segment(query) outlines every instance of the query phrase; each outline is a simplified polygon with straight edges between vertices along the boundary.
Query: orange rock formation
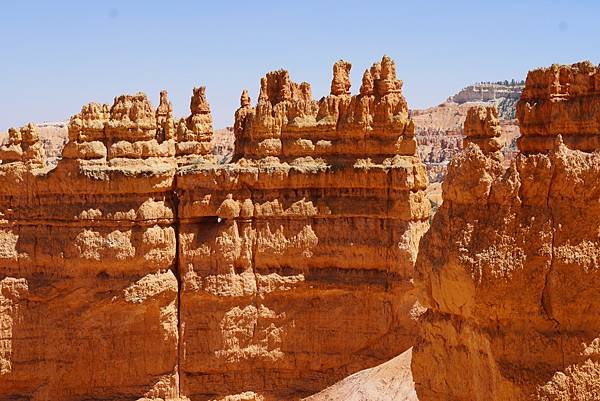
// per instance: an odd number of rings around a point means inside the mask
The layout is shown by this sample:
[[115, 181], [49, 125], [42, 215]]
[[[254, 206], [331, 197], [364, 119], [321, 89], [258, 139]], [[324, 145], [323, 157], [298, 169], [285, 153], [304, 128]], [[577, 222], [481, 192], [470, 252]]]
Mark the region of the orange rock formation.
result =
[[[424, 193], [427, 183], [423, 166], [414, 153], [414, 143], [407, 107], [392, 69], [387, 78], [394, 84], [394, 91], [381, 90], [382, 96], [338, 94], [313, 101], [308, 83], [294, 84], [286, 71], [274, 71], [261, 80], [261, 91], [256, 107], [251, 109], [246, 91], [242, 95], [235, 123], [237, 163], [229, 166], [189, 165], [178, 172], [177, 185], [179, 197], [182, 346], [183, 359], [180, 366], [182, 392], [195, 400], [252, 390], [276, 401], [310, 394], [357, 370], [382, 362], [411, 346], [415, 327], [409, 312], [416, 300], [410, 283], [418, 240], [428, 226], [429, 204]], [[337, 62], [332, 87], [347, 85], [349, 63]], [[412, 153], [394, 145], [413, 142]]]
[[[416, 266], [419, 300], [429, 309], [422, 319], [422, 334], [413, 352], [413, 374], [420, 401], [441, 400], [535, 400], [556, 401], [597, 399], [600, 370], [598, 347], [600, 324], [595, 308], [600, 292], [597, 250], [600, 244], [597, 221], [600, 160], [593, 143], [600, 132], [597, 122], [598, 84], [596, 69], [587, 62], [570, 66], [555, 66], [530, 72], [517, 110], [523, 135], [519, 141], [520, 152], [508, 167], [504, 167], [499, 152], [488, 152], [487, 144], [471, 140], [463, 153], [451, 162], [443, 189], [444, 202], [433, 219], [431, 230], [423, 237]], [[474, 110], [475, 124], [471, 121], [465, 126], [473, 137], [488, 138], [494, 125], [487, 111]]]
[[101, 399], [240, 399], [283, 400], [309, 395], [358, 370], [381, 363], [408, 349], [413, 343], [416, 323], [410, 318], [415, 296], [411, 282], [418, 241], [428, 227], [429, 205], [424, 193], [427, 183], [424, 167], [415, 154], [414, 130], [392, 60], [386, 57], [367, 72], [359, 95], [349, 95], [349, 62], [336, 62], [331, 96], [313, 101], [308, 83], [294, 84], [286, 71], [271, 72], [263, 80], [255, 108], [244, 91], [234, 124], [236, 163], [218, 166], [210, 152], [212, 121], [203, 86], [194, 90], [188, 118], [174, 122], [166, 92], [161, 92], [159, 109], [154, 110], [144, 94], [117, 97], [112, 106], [89, 103], [69, 122], [69, 140], [55, 169], [46, 163], [33, 126], [11, 131], [9, 144], [2, 149], [0, 214], [0, 399], [62, 400]]
[[[3, 190], [0, 198], [0, 399], [60, 400], [104, 399], [177, 398], [178, 284], [173, 269], [176, 259], [176, 237], [172, 191], [176, 165], [167, 143], [156, 141], [156, 120], [146, 97], [141, 95], [117, 97], [112, 107], [91, 103], [70, 120], [69, 142], [58, 165], [52, 171], [41, 157], [19, 159], [3, 156], [0, 173]], [[22, 132], [21, 148], [33, 148], [31, 128]], [[10, 143], [19, 142], [14, 134]]]
[[554, 147], [554, 139], [559, 133], [568, 147], [590, 152], [600, 148], [600, 108], [598, 100], [600, 96], [600, 69], [589, 62], [581, 62], [571, 66], [557, 65], [533, 71], [528, 74], [526, 85], [517, 109], [517, 116], [520, 122], [522, 136], [519, 140], [519, 147], [522, 152], [531, 153], [548, 151]]
[[475, 106], [468, 110], [464, 125], [464, 130], [465, 138], [463, 142], [463, 147], [467, 147], [469, 143], [474, 143], [485, 153], [494, 152], [499, 150], [503, 147], [500, 138], [502, 131], [498, 118], [498, 113], [495, 106]]

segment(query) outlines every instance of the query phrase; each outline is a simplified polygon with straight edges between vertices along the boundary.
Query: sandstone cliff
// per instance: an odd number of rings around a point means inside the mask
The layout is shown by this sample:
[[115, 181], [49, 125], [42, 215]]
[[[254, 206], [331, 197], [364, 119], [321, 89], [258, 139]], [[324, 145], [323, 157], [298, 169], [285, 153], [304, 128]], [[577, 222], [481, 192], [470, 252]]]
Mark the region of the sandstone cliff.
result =
[[507, 81], [491, 83], [480, 83], [468, 86], [464, 88], [456, 94], [448, 98], [447, 102], [461, 104], [477, 102], [491, 103], [498, 107], [500, 118], [510, 120], [515, 118], [515, 106], [520, 97], [524, 87], [524, 81], [518, 82], [512, 80], [511, 82]]
[[182, 342], [181, 391], [196, 400], [252, 390], [268, 399], [283, 400], [314, 393], [348, 374], [383, 362], [411, 347], [416, 327], [409, 314], [415, 300], [410, 279], [419, 239], [428, 226], [429, 206], [424, 193], [427, 183], [424, 167], [416, 156], [412, 125], [393, 62], [386, 57], [365, 74], [374, 84], [355, 96], [349, 95], [349, 62], [337, 62], [333, 69], [332, 94], [317, 101], [312, 99], [309, 83], [294, 83], [286, 70], [270, 72], [262, 80], [257, 105], [252, 107], [247, 92], [243, 92], [234, 127], [236, 163], [224, 167], [192, 165], [178, 170], [179, 210]]
[[504, 164], [502, 153], [482, 142], [494, 137], [494, 123], [488, 112], [474, 111], [464, 130], [471, 133], [464, 151], [451, 162], [443, 189], [444, 203], [434, 217], [431, 229], [422, 240], [416, 267], [420, 301], [429, 309], [422, 320], [422, 333], [413, 354], [413, 372], [419, 400], [596, 400], [599, 394], [600, 370], [597, 345], [600, 320], [595, 308], [600, 288], [598, 277], [598, 177], [600, 162], [595, 144], [599, 134], [598, 115], [600, 72], [588, 62], [569, 66], [555, 66], [530, 72], [517, 111], [521, 127], [520, 152], [507, 168]]
[[[169, 143], [155, 141], [156, 125], [153, 111], [144, 95], [118, 97], [112, 107], [89, 103], [69, 123], [69, 142], [58, 165], [52, 171], [45, 161], [41, 145], [31, 126], [11, 132], [11, 142], [1, 150], [0, 180], [4, 189], [0, 198], [0, 331], [0, 399], [60, 400], [163, 398], [177, 398], [177, 352], [178, 336], [177, 297], [178, 287], [173, 268], [176, 260], [176, 232], [173, 226], [172, 184], [176, 165], [168, 155]], [[16, 131], [21, 132], [22, 140], [18, 143]], [[22, 151], [21, 160], [13, 156]]]
[[335, 64], [330, 96], [313, 101], [309, 83], [295, 84], [283, 69], [266, 75], [255, 107], [245, 92], [235, 119], [235, 163], [219, 164], [210, 149], [214, 129], [204, 87], [193, 89], [189, 116], [176, 121], [166, 92], [161, 93], [158, 109], [154, 109], [144, 94], [118, 96], [111, 105], [89, 103], [68, 122], [68, 141], [56, 166], [48, 162], [35, 125], [9, 131], [9, 142], [0, 149], [0, 181], [4, 189], [0, 200], [0, 399], [57, 400], [107, 399], [284, 400], [310, 395], [354, 372], [386, 361], [411, 347], [416, 330], [411, 314], [416, 297], [411, 283], [418, 242], [428, 227], [429, 205], [424, 192], [427, 185], [425, 170], [417, 155], [413, 126], [392, 59], [385, 57], [365, 72], [359, 95], [350, 95], [349, 62]]

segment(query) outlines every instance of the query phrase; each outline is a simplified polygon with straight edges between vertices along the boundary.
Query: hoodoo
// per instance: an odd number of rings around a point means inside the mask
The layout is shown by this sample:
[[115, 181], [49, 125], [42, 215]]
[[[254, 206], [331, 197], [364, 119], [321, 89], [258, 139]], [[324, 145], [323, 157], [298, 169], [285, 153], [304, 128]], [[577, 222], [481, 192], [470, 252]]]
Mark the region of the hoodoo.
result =
[[423, 237], [416, 265], [416, 283], [419, 299], [429, 310], [422, 318], [422, 333], [413, 353], [413, 373], [420, 401], [445, 400], [530, 400], [559, 401], [596, 399], [600, 391], [599, 319], [600, 285], [598, 251], [600, 245], [598, 216], [600, 212], [600, 157], [598, 152], [600, 133], [600, 70], [589, 63], [580, 63], [570, 66], [554, 66], [530, 72], [517, 111], [522, 135], [518, 142], [520, 152], [507, 168], [500, 153], [489, 147], [489, 140], [471, 138], [493, 138], [493, 114], [476, 108], [465, 123], [466, 149], [450, 163], [443, 189], [443, 204], [434, 217], [430, 231]]
[[411, 282], [418, 241], [427, 228], [430, 206], [423, 192], [427, 184], [424, 167], [415, 154], [412, 126], [394, 69], [386, 76], [395, 90], [382, 89], [379, 95], [349, 95], [348, 62], [339, 62], [335, 65], [331, 96], [313, 101], [309, 83], [294, 83], [286, 70], [270, 72], [262, 80], [257, 105], [251, 108], [247, 92], [243, 92], [235, 123], [235, 163], [225, 166], [189, 165], [178, 170], [179, 212], [179, 272], [181, 280], [181, 351], [180, 376], [182, 392], [194, 400], [252, 391], [269, 399], [283, 400], [313, 393], [354, 372], [383, 362], [411, 347], [417, 330], [410, 313], [415, 297]]
[[385, 57], [365, 74], [359, 95], [350, 95], [349, 62], [336, 62], [330, 95], [313, 101], [309, 83], [295, 84], [285, 70], [268, 73], [262, 80], [257, 103], [253, 108], [247, 91], [243, 91], [233, 127], [236, 138], [234, 163], [219, 166], [210, 152], [212, 118], [204, 87], [194, 89], [188, 117], [175, 122], [166, 91], [161, 93], [159, 108], [153, 109], [145, 94], [117, 96], [112, 106], [89, 103], [69, 122], [69, 140], [56, 167], [48, 167], [33, 126], [10, 131], [10, 143], [0, 150], [0, 269], [0, 399], [62, 400], [109, 399], [217, 400], [236, 394], [238, 400], [293, 400], [316, 392], [351, 373], [386, 361], [411, 347], [417, 328], [411, 312], [416, 299], [412, 281], [418, 243], [428, 226], [430, 207], [424, 192], [427, 185], [425, 170], [415, 152], [414, 129], [392, 59]]

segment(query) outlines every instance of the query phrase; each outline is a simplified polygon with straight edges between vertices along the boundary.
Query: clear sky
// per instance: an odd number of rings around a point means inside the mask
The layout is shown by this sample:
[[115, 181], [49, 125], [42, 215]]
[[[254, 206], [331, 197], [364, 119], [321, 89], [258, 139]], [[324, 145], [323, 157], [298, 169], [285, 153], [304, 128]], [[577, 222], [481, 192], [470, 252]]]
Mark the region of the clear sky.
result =
[[600, 1], [591, 0], [413, 1], [284, 1], [141, 1], [52, 1], [0, 0], [0, 79], [1, 85], [0, 130], [29, 122], [60, 121], [79, 111], [82, 104], [92, 101], [111, 103], [114, 97], [123, 93], [146, 92], [156, 107], [160, 89], [168, 89], [177, 116], [187, 115], [192, 87], [205, 84], [216, 128], [231, 125], [241, 90], [247, 87], [255, 103], [260, 78], [269, 70], [287, 68], [293, 80], [311, 82], [315, 99], [328, 94], [332, 64], [339, 59], [352, 61], [353, 92], [358, 90], [362, 71], [385, 53], [396, 59], [398, 76], [404, 80], [404, 92], [411, 107], [418, 108], [436, 105], [464, 86], [474, 82], [524, 78], [529, 69], [554, 63], [570, 63], [586, 59], [600, 63]]

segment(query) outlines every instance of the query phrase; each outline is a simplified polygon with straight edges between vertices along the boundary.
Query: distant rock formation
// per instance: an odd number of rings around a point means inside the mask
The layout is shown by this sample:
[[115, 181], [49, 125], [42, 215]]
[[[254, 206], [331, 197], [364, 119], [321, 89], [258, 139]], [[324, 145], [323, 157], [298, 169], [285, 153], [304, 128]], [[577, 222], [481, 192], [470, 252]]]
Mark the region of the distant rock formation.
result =
[[495, 102], [500, 102], [504, 99], [511, 99], [518, 102], [524, 87], [524, 82], [515, 82], [513, 79], [513, 82], [481, 83], [468, 86], [459, 91], [458, 93], [448, 98], [447, 102], [452, 102], [460, 104], [471, 102], [482, 102], [486, 103]]
[[600, 163], [596, 139], [600, 136], [597, 107], [599, 94], [600, 72], [588, 62], [530, 71], [518, 109], [522, 135], [518, 142], [520, 153], [506, 166], [500, 152], [488, 152], [477, 138], [496, 137], [493, 112], [475, 109], [465, 128], [470, 134], [464, 151], [450, 163], [443, 187], [443, 204], [434, 216], [431, 229], [422, 239], [416, 266], [416, 283], [421, 303], [429, 309], [423, 317], [420, 340], [413, 350], [413, 373], [419, 400], [425, 401], [445, 399], [458, 401], [519, 400], [559, 401], [596, 399], [600, 388], [599, 315], [596, 306], [599, 302], [600, 286], [597, 251], [600, 245], [598, 234]]
[[[420, 157], [426, 165], [430, 182], [442, 182], [445, 176], [448, 164], [462, 149], [464, 133], [463, 127], [469, 111], [473, 106], [496, 107], [493, 103], [466, 103], [462, 104], [444, 103], [436, 107], [422, 110], [411, 110], [411, 116], [415, 123], [415, 134], [418, 146], [418, 152]], [[516, 153], [516, 139], [519, 134], [519, 128], [516, 120], [503, 120], [498, 114], [498, 122], [501, 133], [501, 141], [506, 145], [501, 149], [507, 159], [511, 159]]]
[[11, 128], [8, 132], [8, 143], [0, 148], [0, 158], [4, 163], [21, 162], [30, 165], [36, 165], [43, 166], [45, 162], [45, 152], [41, 143], [37, 126], [33, 124], [29, 124], [19, 129]]

